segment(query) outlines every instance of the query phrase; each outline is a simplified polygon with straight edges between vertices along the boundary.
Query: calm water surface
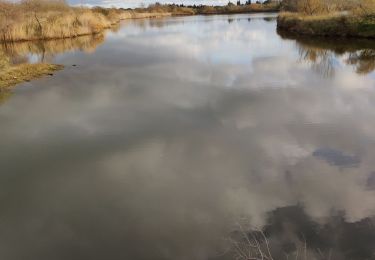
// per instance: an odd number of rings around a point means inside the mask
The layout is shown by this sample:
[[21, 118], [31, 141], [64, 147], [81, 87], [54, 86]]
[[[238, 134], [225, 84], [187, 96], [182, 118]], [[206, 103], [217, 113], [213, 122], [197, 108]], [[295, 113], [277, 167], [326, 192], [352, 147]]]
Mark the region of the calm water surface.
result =
[[246, 235], [252, 240], [255, 235], [263, 251], [266, 245], [260, 230], [267, 239], [273, 259], [375, 259], [375, 41], [297, 39], [277, 32], [274, 15], [249, 15], [180, 17], [163, 19], [127, 21], [104, 36], [83, 37], [72, 40], [25, 43], [2, 47], [1, 53], [15, 63], [44, 61], [65, 64], [67, 68], [52, 76], [20, 85], [11, 92], [0, 92], [0, 258], [9, 260], [184, 259], [233, 259], [241, 254], [236, 246], [246, 247]]

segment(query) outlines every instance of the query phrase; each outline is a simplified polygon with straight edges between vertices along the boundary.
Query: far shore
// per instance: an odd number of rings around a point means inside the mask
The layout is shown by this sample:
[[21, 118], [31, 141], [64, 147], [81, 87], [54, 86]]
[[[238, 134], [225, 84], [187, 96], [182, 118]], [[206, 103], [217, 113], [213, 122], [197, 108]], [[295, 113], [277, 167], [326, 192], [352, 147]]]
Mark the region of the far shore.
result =
[[298, 35], [326, 37], [362, 38], [375, 39], [375, 15], [364, 16], [336, 14], [319, 15], [309, 16], [296, 13], [282, 13], [278, 16], [277, 25], [278, 30], [296, 34]]
[[96, 7], [92, 8], [72, 7], [58, 1], [54, 2], [43, 0], [28, 0], [17, 3], [7, 2], [0, 0], [0, 42], [12, 42], [34, 40], [44, 40], [68, 38], [99, 33], [109, 28], [123, 20], [130, 19], [157, 18], [171, 16], [197, 15], [232, 14], [266, 12], [278, 12], [281, 5], [273, 4], [261, 4], [235, 5], [231, 3], [225, 6], [187, 6], [171, 4], [169, 5], [153, 4], [146, 8], [125, 9]]
[[313, 37], [318, 37], [322, 36], [327, 37], [366, 38], [372, 39], [375, 38], [375, 0], [340, 1], [312, 0], [284, 0], [282, 6], [282, 11], [279, 15], [277, 21], [277, 28], [280, 31]]

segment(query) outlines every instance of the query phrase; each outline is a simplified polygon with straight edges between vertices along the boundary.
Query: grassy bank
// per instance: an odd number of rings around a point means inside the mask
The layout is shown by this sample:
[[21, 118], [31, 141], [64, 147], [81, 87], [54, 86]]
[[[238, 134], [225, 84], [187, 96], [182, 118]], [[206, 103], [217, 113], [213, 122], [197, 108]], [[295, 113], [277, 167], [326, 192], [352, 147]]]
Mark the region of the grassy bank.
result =
[[275, 4], [261, 4], [235, 5], [231, 3], [225, 6], [186, 6], [173, 4], [169, 5], [153, 4], [146, 8], [127, 9], [105, 8], [98, 7], [92, 8], [71, 7], [61, 0], [24, 0], [16, 3], [3, 0], [0, 0], [0, 42], [9, 42], [33, 40], [45, 40], [65, 38], [70, 38], [84, 35], [97, 34], [117, 23], [121, 20], [127, 19], [150, 18], [177, 15], [216, 14], [229, 14], [259, 12], [273, 12], [279, 10], [279, 5]]
[[278, 18], [278, 29], [287, 31], [293, 33], [305, 35], [327, 36], [340, 37], [350, 37], [371, 38], [375, 38], [375, 15], [363, 16], [353, 15], [349, 14], [347, 15], [329, 14], [308, 16], [297, 13], [281, 13]]
[[283, 30], [292, 33], [303, 35], [323, 36], [342, 37], [375, 38], [375, 0], [324, 0], [284, 0], [282, 8], [284, 12], [279, 14], [277, 26], [279, 30]]
[[98, 33], [111, 25], [111, 21], [101, 14], [88, 9], [68, 7], [65, 3], [45, 1], [27, 1], [19, 3], [0, 2], [0, 38], [2, 42], [21, 41], [28, 40], [49, 39], [75, 37], [80, 35], [84, 35]]
[[83, 35], [96, 34], [100, 32], [123, 19], [142, 18], [171, 15], [166, 13], [161, 14], [145, 13], [140, 13], [129, 10], [96, 8], [91, 9], [85, 8], [71, 7], [64, 3], [57, 0], [53, 1], [41, 0], [28, 0], [17, 3], [6, 2], [0, 0], [0, 42], [8, 42], [32, 40], [69, 38]]
[[63, 68], [63, 66], [59, 65], [39, 63], [40, 64], [23, 64], [12, 66], [2, 70], [0, 73], [0, 92], [8, 90], [11, 87], [15, 85], [23, 82], [28, 81], [45, 76], [50, 75], [54, 72]]
[[[82, 36], [78, 37], [54, 40], [25, 41], [0, 44], [0, 103], [5, 94], [13, 86], [20, 83], [51, 74], [55, 71], [63, 68], [63, 66], [51, 64], [47, 63], [52, 61], [55, 55], [69, 51], [78, 51], [93, 52], [104, 40], [104, 34], [95, 34], [93, 35]], [[33, 64], [29, 64], [29, 55], [32, 55], [38, 59], [41, 63]]]

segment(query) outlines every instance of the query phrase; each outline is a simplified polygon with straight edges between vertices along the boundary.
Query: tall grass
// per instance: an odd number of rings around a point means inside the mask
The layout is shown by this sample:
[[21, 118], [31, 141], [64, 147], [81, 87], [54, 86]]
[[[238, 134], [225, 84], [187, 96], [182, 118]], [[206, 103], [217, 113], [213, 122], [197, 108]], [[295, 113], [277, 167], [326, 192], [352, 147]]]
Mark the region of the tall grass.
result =
[[71, 7], [61, 0], [23, 0], [18, 3], [8, 2], [4, 0], [0, 0], [0, 42], [6, 42], [32, 40], [68, 38], [84, 35], [95, 34], [100, 32], [123, 19], [152, 17], [156, 15], [148, 13], [139, 13], [121, 9], [96, 7], [92, 9], [79, 7]]
[[347, 11], [353, 14], [362, 16], [363, 15], [375, 15], [375, 0], [284, 0], [282, 3], [282, 11], [295, 12], [306, 15], [312, 15], [331, 14], [336, 12]]
[[110, 26], [111, 24], [110, 20], [101, 14], [85, 8], [72, 8], [62, 2], [39, 0], [26, 0], [19, 3], [0, 2], [0, 40], [4, 42], [11, 41], [64, 38], [97, 33]]
[[278, 28], [284, 30], [300, 34], [312, 35], [329, 36], [361, 37], [366, 38], [375, 38], [375, 0], [289, 0], [285, 0], [282, 7], [285, 12], [281, 13], [278, 18]]

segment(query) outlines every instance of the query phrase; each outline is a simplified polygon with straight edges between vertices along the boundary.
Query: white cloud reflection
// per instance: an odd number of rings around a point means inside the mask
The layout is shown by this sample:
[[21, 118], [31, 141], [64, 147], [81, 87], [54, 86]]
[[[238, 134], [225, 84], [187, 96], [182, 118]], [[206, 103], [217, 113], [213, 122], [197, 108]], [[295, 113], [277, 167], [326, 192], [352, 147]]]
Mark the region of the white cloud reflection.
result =
[[[302, 203], [310, 217], [318, 219], [330, 216], [333, 212], [344, 211], [347, 222], [358, 221], [375, 213], [374, 190], [368, 188], [368, 181], [375, 168], [374, 130], [375, 104], [374, 80], [371, 75], [360, 76], [341, 60], [334, 77], [326, 78], [298, 59], [299, 55], [293, 42], [281, 40], [274, 32], [274, 24], [255, 19], [250, 21], [244, 18], [229, 24], [223, 17], [198, 18], [172, 18], [158, 26], [139, 21], [131, 22], [118, 33], [110, 35], [107, 42], [92, 54], [68, 53], [57, 60], [65, 64], [79, 64], [78, 68], [68, 68], [51, 79], [43, 79], [19, 89], [12, 99], [0, 107], [0, 119], [3, 123], [0, 132], [0, 161], [3, 168], [1, 194], [7, 201], [2, 208], [1, 257], [8, 259], [20, 259], [26, 255], [31, 259], [173, 259], [206, 259], [216, 254], [217, 238], [226, 234], [234, 220], [245, 215], [256, 226], [264, 226], [266, 213], [277, 208]], [[330, 164], [324, 158], [313, 155], [316, 150], [327, 148], [346, 155], [358, 156], [360, 163], [354, 167]]]

